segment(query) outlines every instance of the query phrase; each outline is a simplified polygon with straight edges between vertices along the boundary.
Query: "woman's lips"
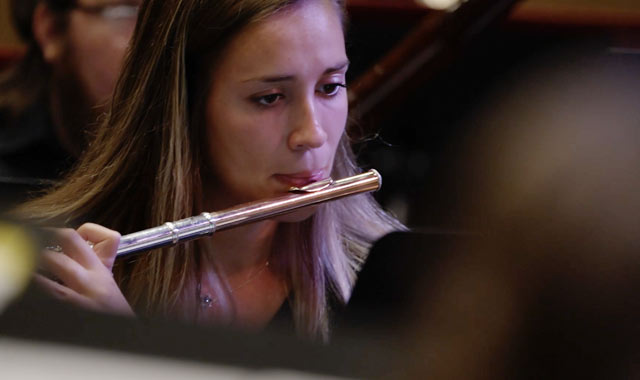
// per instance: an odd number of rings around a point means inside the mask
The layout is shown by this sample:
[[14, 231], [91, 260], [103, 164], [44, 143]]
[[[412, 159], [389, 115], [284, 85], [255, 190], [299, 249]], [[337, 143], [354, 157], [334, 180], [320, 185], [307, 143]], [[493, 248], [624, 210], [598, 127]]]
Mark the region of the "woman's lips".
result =
[[290, 186], [301, 187], [309, 184], [315, 182], [325, 179], [324, 170], [319, 170], [315, 171], [309, 171], [301, 172], [290, 174], [275, 174], [274, 177], [279, 181], [290, 187]]

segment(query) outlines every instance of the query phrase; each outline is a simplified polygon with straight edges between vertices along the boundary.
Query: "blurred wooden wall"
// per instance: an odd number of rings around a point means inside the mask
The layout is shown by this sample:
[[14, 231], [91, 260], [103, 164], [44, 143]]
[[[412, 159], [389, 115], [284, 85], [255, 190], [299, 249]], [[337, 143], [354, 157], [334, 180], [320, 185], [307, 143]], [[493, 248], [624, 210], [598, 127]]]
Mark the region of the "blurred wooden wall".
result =
[[[637, 16], [640, 11], [640, 0], [524, 0], [513, 16], [517, 19], [527, 19], [532, 17], [536, 18], [540, 12], [558, 14], [566, 17], [566, 12], [573, 13], [578, 12], [579, 17], [586, 11], [592, 14], [602, 12], [606, 14], [611, 11], [624, 15], [630, 12]], [[0, 0], [0, 47], [18, 47], [21, 43], [13, 29], [9, 13], [9, 0]], [[410, 4], [414, 0], [346, 0], [353, 5], [367, 4], [383, 4], [387, 5], [391, 2], [397, 2], [406, 4]], [[636, 17], [633, 22], [637, 21]]]

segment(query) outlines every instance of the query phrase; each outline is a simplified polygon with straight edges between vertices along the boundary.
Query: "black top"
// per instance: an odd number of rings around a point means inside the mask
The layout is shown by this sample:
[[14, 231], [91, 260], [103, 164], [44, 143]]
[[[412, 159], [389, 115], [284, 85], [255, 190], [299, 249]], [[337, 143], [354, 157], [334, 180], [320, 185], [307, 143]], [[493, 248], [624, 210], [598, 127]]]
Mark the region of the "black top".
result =
[[[273, 330], [282, 333], [291, 334], [295, 335], [295, 327], [293, 315], [293, 311], [291, 308], [290, 299], [288, 296], [285, 300], [272, 319], [266, 326], [266, 330]], [[328, 298], [328, 309], [329, 325], [330, 331], [333, 329], [336, 319], [342, 315], [345, 306], [343, 305], [331, 291], [327, 290]]]
[[374, 244], [359, 274], [350, 299], [345, 308], [338, 313], [334, 322], [334, 334], [341, 335], [345, 333], [359, 332], [369, 336], [398, 336], [411, 326], [416, 313], [421, 304], [429, 301], [430, 293], [424, 290], [434, 288], [443, 268], [447, 268], [447, 262], [464, 250], [457, 246], [481, 239], [480, 235], [464, 232], [394, 232], [385, 236]]
[[293, 330], [294, 326], [293, 317], [293, 312], [291, 309], [288, 298], [283, 302], [283, 303], [272, 319], [267, 326], [267, 328], [271, 329], [273, 328], [283, 330]]

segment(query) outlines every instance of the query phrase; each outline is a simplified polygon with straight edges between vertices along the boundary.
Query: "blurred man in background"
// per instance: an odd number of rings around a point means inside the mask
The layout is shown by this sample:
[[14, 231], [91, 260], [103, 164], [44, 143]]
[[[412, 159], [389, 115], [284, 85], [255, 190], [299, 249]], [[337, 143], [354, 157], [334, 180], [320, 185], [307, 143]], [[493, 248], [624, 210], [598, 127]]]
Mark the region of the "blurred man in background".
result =
[[0, 76], [0, 205], [6, 206], [25, 199], [29, 191], [40, 189], [54, 183], [67, 171], [83, 150], [90, 127], [104, 110], [117, 79], [129, 40], [135, 26], [139, 0], [11, 0], [12, 17], [17, 31], [26, 44], [26, 51], [21, 60]]

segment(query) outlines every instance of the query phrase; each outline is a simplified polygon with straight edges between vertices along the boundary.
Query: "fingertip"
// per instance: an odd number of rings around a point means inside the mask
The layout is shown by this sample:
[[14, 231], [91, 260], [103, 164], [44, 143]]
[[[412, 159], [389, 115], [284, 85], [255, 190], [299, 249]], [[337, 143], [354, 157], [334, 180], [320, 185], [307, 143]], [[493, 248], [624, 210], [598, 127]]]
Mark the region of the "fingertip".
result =
[[77, 233], [74, 229], [64, 227], [66, 228], [60, 228], [56, 230], [56, 234], [61, 237], [64, 238], [68, 239], [72, 239], [76, 237]]
[[92, 223], [85, 223], [77, 229], [77, 232], [81, 234], [85, 239], [85, 240], [89, 240], [95, 243], [99, 241], [107, 239], [112, 240], [116, 240], [119, 242], [121, 235], [118, 231], [113, 230], [98, 224]]

